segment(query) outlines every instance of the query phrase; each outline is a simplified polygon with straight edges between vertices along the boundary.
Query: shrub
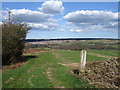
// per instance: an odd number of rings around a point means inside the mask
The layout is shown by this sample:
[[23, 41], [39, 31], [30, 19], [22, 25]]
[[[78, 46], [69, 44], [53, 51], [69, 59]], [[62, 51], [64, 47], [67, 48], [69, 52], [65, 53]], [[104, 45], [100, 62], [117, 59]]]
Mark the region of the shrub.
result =
[[18, 60], [19, 60], [22, 54], [24, 47], [25, 41], [24, 41], [26, 37], [26, 35], [29, 29], [32, 29], [26, 25], [28, 24], [23, 23], [25, 24], [17, 22], [13, 22], [9, 24], [7, 22], [3, 22], [2, 26], [1, 24], [2, 28], [2, 62], [3, 66], [5, 64], [9, 64], [14, 63]]

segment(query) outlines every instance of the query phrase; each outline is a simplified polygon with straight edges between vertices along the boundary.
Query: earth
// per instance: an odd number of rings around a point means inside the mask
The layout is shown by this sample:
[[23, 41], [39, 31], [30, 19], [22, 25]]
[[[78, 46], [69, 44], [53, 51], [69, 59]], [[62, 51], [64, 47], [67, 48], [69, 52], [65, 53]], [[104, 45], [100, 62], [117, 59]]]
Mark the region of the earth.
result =
[[114, 58], [111, 58], [105, 61], [99, 61], [88, 63], [87, 62], [86, 67], [84, 71], [85, 72], [81, 72], [77, 69], [72, 70], [73, 73], [78, 75], [79, 78], [82, 78], [80, 77], [87, 79], [90, 83], [91, 84], [97, 88], [120, 88], [120, 72], [119, 74], [120, 68], [120, 58], [116, 58], [118, 57]]

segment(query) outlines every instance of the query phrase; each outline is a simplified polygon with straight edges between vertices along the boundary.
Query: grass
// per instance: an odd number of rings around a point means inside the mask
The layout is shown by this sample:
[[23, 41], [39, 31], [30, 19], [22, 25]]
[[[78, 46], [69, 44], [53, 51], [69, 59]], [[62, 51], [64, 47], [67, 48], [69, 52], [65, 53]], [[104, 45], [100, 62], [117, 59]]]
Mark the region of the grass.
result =
[[[54, 53], [57, 53], [55, 52], [42, 52], [38, 57], [38, 58], [31, 59], [25, 64], [23, 66], [16, 69], [10, 70], [5, 71], [3, 74], [3, 88], [52, 88], [56, 87], [75, 88], [81, 88], [94, 87], [90, 85], [89, 84], [88, 82], [84, 80], [79, 78], [79, 80], [76, 76], [69, 73], [70, 69], [69, 68], [62, 65], [57, 64], [60, 63], [64, 63], [61, 59], [61, 58], [58, 59], [56, 58]], [[75, 52], [68, 51], [66, 52], [62, 51], [58, 51], [61, 53], [62, 52], [66, 53], [66, 55], [65, 54], [64, 58], [68, 55], [72, 56], [70, 55], [74, 53], [79, 53], [75, 51]], [[70, 61], [71, 62], [74, 58], [71, 58]], [[80, 57], [76, 57], [76, 59], [78, 58]]]
[[2, 89], [2, 72], [0, 72], [0, 89]]
[[[62, 64], [69, 63], [79, 63], [80, 61], [80, 51], [64, 50], [56, 50], [58, 51], [44, 52], [39, 53], [38, 57], [29, 59], [23, 66], [16, 69], [11, 70], [7, 70], [4, 72], [3, 73], [3, 79], [2, 77], [3, 83], [3, 88], [55, 88], [59, 87], [72, 88], [79, 88], [94, 87], [90, 85], [89, 84], [87, 81], [80, 78], [77, 78], [76, 76], [69, 73], [70, 69], [69, 67], [65, 67], [65, 66], [58, 64], [60, 63], [64, 63]], [[95, 50], [89, 50], [86, 52], [91, 52], [100, 54], [105, 55], [113, 56], [117, 56], [117, 52], [115, 50], [107, 51], [101, 50], [103, 51]], [[87, 54], [87, 62], [91, 62], [101, 60], [107, 60], [104, 58]]]
[[58, 86], [63, 86], [69, 88], [83, 88], [90, 87], [88, 88], [93, 87], [89, 85], [88, 82], [82, 79], [78, 78], [73, 75], [69, 73], [69, 69], [62, 66], [61, 68], [61, 65], [57, 65], [56, 67], [57, 69], [54, 68], [53, 70], [54, 74], [53, 72], [53, 77], [58, 81], [56, 82], [60, 85]]
[[[13, 70], [9, 70], [4, 73], [3, 74], [3, 89], [4, 87], [7, 88], [36, 88], [34, 87], [39, 88], [51, 87], [50, 86], [52, 87], [48, 79], [47, 78], [45, 72], [44, 74], [44, 69], [46, 69], [41, 66], [42, 62], [41, 64], [37, 64], [40, 63], [38, 59], [34, 60], [36, 59], [31, 59], [27, 64], [19, 68]], [[10, 78], [13, 78], [13, 80], [10, 80]]]
[[118, 50], [89, 50], [89, 52], [91, 52], [103, 55], [111, 56], [118, 57]]
[[[60, 57], [64, 57], [65, 61], [63, 62], [68, 62], [66, 61], [73, 63], [80, 62], [80, 51], [74, 51], [70, 50], [72, 51], [68, 50], [62, 50], [60, 51], [55, 51], [56, 54], [60, 55]], [[105, 60], [105, 58], [95, 56], [87, 54], [87, 62], [96, 61], [101, 60]]]

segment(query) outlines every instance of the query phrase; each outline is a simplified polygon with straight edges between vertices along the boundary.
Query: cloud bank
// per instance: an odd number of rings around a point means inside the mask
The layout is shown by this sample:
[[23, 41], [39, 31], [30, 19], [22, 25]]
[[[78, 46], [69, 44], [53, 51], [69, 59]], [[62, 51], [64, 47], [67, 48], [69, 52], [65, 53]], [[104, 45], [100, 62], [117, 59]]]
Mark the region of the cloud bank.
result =
[[17, 19], [23, 22], [43, 22], [48, 21], [49, 18], [53, 16], [52, 15], [43, 13], [44, 12], [34, 11], [27, 9], [12, 9], [11, 12], [13, 14], [13, 18], [16, 19]]
[[94, 11], [86, 10], [87, 11], [82, 10], [80, 11], [78, 11], [69, 13], [63, 17], [63, 18], [69, 22], [70, 24], [74, 24], [78, 26], [81, 30], [115, 30], [117, 28], [118, 22], [118, 13], [114, 13], [109, 11], [102, 11], [92, 10]]
[[12, 18], [13, 16], [13, 19], [18, 20], [22, 22], [29, 23], [27, 24], [33, 28], [31, 29], [38, 30], [56, 30], [58, 25], [57, 24], [56, 22], [59, 21], [51, 18], [55, 15], [53, 14], [62, 14], [64, 10], [64, 8], [61, 1], [55, 0], [49, 0], [51, 1], [47, 1], [42, 4], [40, 8], [37, 8], [42, 11], [35, 11], [27, 9], [12, 9], [11, 12], [13, 14]]
[[[11, 19], [20, 21], [21, 22], [27, 23], [28, 25], [32, 27], [32, 30], [44, 30], [48, 31], [52, 30], [56, 30], [57, 26], [56, 22], [55, 24], [56, 20], [52, 19], [53, 15], [44, 13], [44, 12], [30, 10], [28, 9], [13, 9], [11, 10], [12, 16], [12, 18]], [[8, 16], [4, 16], [4, 19], [8, 18], [6, 17]], [[8, 13], [6, 12], [5, 12], [6, 14]]]
[[[59, 28], [60, 31], [67, 31], [76, 32], [93, 31], [105, 30], [108, 31], [113, 31], [117, 30], [118, 24], [118, 13], [116, 13], [109, 11], [89, 10], [81, 10], [79, 11], [71, 12], [64, 16], [64, 20], [62, 19], [61, 18], [61, 22], [64, 22], [65, 19], [68, 22], [65, 24], [63, 23], [59, 25], [60, 28], [61, 26], [61, 29]], [[57, 30], [58, 26], [58, 24], [56, 23], [60, 21], [59, 20], [51, 19], [54, 18], [55, 14], [62, 14], [64, 10], [63, 3], [61, 1], [55, 0], [51, 0], [43, 3], [40, 8], [37, 8], [41, 11], [35, 11], [27, 9], [12, 9], [11, 12], [13, 14], [12, 18], [18, 20], [22, 22], [28, 23], [29, 26], [33, 27], [33, 30], [52, 30]], [[8, 16], [3, 16], [3, 18], [6, 18]]]

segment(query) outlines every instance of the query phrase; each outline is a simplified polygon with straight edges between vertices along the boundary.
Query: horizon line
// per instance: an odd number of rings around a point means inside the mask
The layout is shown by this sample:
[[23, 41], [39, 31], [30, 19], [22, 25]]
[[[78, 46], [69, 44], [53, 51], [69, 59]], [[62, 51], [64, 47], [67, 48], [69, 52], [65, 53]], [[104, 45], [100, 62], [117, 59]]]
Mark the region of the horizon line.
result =
[[115, 38], [111, 37], [111, 38], [110, 37], [106, 38], [108, 37], [103, 38], [105, 37], [92, 37], [94, 38], [88, 37], [84, 38], [74, 37], [65, 37], [63, 38], [25, 38], [28, 39], [88, 39], [89, 38], [94, 39], [120, 39], [120, 38]]

